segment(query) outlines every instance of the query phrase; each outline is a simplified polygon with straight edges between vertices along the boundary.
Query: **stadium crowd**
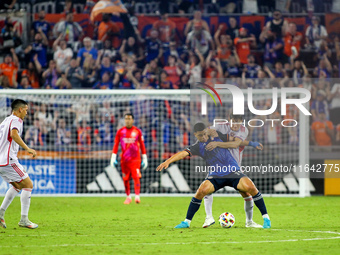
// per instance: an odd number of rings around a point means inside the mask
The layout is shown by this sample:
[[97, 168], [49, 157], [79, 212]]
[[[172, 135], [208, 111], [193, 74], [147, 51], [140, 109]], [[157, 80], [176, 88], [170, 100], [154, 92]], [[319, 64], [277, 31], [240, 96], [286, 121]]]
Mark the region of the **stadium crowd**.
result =
[[[340, 142], [340, 84], [335, 84], [331, 78], [338, 78], [340, 73], [340, 46], [338, 37], [330, 38], [320, 16], [313, 16], [306, 31], [298, 32], [296, 23], [286, 21], [287, 6], [277, 6], [272, 15], [272, 19], [265, 24], [258, 39], [244, 27], [240, 27], [236, 18], [230, 15], [227, 23], [220, 24], [216, 31], [212, 31], [202, 17], [202, 11], [195, 11], [192, 18], [186, 25], [184, 31], [185, 39], [180, 41], [176, 34], [176, 24], [169, 19], [169, 13], [161, 12], [159, 20], [154, 23], [146, 36], [142, 36], [135, 23], [121, 15], [124, 25], [128, 25], [123, 33], [112, 20], [112, 14], [103, 14], [101, 21], [97, 23], [93, 35], [84, 35], [82, 28], [74, 19], [74, 11], [71, 0], [65, 6], [65, 18], [53, 26], [45, 19], [46, 12], [42, 9], [32, 24], [29, 45], [23, 45], [19, 29], [8, 16], [4, 27], [1, 31], [3, 61], [0, 65], [0, 88], [33, 89], [189, 89], [191, 84], [202, 81], [210, 85], [227, 82], [241, 88], [306, 87], [312, 91], [311, 110], [313, 114], [312, 142], [318, 145], [331, 145], [333, 141]], [[49, 118], [50, 129], [63, 136], [62, 141], [57, 139], [61, 144], [69, 142], [69, 133], [66, 128], [59, 132], [56, 123], [63, 127], [63, 121], [57, 121], [58, 113], [54, 112]], [[107, 138], [104, 133], [99, 137], [99, 129], [92, 128], [93, 132], [86, 144], [92, 144]], [[257, 13], [255, 6], [258, 1], [244, 0], [243, 13]], [[85, 137], [90, 127], [86, 127], [90, 120], [79, 119], [74, 123]], [[39, 121], [32, 120], [32, 126], [26, 137], [39, 143], [39, 136], [33, 132]], [[225, 12], [230, 13], [234, 1], [225, 1]], [[185, 3], [191, 1], [182, 1], [183, 12], [186, 12]], [[292, 143], [296, 140], [297, 134], [293, 134]], [[94, 114], [91, 121], [97, 118]], [[295, 110], [291, 109], [291, 117]]]

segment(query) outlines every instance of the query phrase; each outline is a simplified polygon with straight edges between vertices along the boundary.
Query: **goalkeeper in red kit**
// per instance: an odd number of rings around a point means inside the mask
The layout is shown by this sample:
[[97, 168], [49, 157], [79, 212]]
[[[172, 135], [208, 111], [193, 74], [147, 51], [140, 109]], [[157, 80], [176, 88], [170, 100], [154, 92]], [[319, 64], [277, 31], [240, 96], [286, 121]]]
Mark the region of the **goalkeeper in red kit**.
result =
[[[124, 115], [125, 126], [117, 131], [113, 148], [111, 160], [111, 166], [118, 167], [117, 155], [119, 144], [120, 142], [122, 151], [121, 156], [121, 167], [125, 190], [127, 197], [124, 204], [130, 204], [132, 200], [130, 193], [130, 184], [131, 176], [134, 181], [135, 199], [135, 203], [140, 203], [140, 182], [141, 174], [140, 169], [141, 167], [144, 171], [147, 167], [147, 158], [146, 151], [142, 134], [141, 130], [134, 126], [133, 125], [134, 121], [134, 117], [132, 113], [128, 113]], [[142, 162], [140, 155], [140, 148], [142, 152]]]

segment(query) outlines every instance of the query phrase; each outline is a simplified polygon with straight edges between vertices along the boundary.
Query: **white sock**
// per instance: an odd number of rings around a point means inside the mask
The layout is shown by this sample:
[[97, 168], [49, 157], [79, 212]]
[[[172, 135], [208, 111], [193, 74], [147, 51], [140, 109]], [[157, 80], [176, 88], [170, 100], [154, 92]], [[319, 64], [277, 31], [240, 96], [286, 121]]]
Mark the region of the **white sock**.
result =
[[248, 196], [250, 197], [245, 197], [244, 200], [244, 208], [246, 215], [246, 222], [251, 222], [253, 217], [253, 210], [254, 204], [252, 196]]
[[191, 220], [185, 219], [184, 221], [188, 223], [190, 226]]
[[262, 219], [266, 218], [270, 220], [269, 215], [267, 214], [265, 214], [261, 216], [264, 218]]
[[213, 199], [213, 195], [211, 194], [204, 197], [204, 203], [206, 215], [208, 217], [212, 217], [212, 209]]
[[131, 195], [126, 196], [131, 199]]
[[7, 192], [4, 199], [1, 205], [0, 210], [0, 216], [2, 216], [3, 217], [5, 212], [15, 197], [19, 192], [20, 191], [16, 190], [12, 185]]
[[136, 194], [135, 199], [140, 199], [140, 197], [141, 196], [137, 195]]
[[31, 195], [32, 189], [27, 188], [23, 188], [22, 190], [21, 197], [21, 219], [24, 220], [28, 220], [28, 214], [30, 205]]

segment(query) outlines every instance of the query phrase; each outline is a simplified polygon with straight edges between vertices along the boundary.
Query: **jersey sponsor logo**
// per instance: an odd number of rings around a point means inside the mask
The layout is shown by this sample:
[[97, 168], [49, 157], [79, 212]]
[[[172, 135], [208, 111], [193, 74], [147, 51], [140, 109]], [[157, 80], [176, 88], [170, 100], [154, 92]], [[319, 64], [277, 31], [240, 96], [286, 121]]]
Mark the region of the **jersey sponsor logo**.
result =
[[136, 139], [134, 138], [123, 138], [123, 142], [128, 144], [129, 143], [135, 143], [136, 141]]

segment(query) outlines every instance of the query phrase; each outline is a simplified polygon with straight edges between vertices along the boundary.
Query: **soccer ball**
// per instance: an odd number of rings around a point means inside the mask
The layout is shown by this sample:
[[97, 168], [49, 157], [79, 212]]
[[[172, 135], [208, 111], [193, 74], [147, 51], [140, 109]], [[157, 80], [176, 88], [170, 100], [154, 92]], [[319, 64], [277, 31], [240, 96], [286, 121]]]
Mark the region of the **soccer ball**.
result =
[[227, 212], [223, 213], [219, 216], [219, 222], [221, 226], [221, 227], [226, 228], [231, 228], [235, 223], [235, 218], [231, 213]]

